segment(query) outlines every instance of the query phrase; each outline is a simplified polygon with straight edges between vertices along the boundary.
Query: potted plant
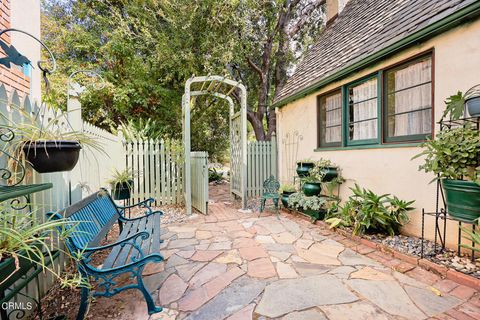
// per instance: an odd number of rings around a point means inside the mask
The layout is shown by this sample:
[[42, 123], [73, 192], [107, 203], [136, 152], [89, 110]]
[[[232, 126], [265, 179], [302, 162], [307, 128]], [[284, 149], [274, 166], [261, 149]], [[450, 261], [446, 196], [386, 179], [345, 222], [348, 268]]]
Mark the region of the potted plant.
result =
[[312, 160], [308, 159], [304, 159], [304, 160], [297, 161], [297, 166], [296, 171], [298, 176], [300, 177], [304, 177], [308, 176], [310, 170], [314, 168], [315, 164], [316, 163]]
[[137, 175], [131, 168], [126, 168], [125, 170], [121, 171], [114, 169], [112, 177], [108, 182], [111, 186], [112, 194], [113, 199], [118, 200], [122, 200], [129, 199], [131, 195], [131, 191], [133, 187], [133, 183], [134, 183], [133, 179], [137, 177]]
[[302, 179], [302, 190], [305, 194], [307, 196], [316, 196], [320, 194], [321, 190], [321, 181], [322, 181], [324, 177], [324, 173], [321, 169], [320, 167], [316, 166], [314, 168], [309, 171], [309, 175], [307, 177], [303, 178]]
[[[11, 142], [9, 147], [11, 154], [15, 154], [19, 158], [24, 158], [38, 173], [46, 173], [72, 170], [78, 162], [79, 157], [79, 153], [83, 146], [88, 146], [96, 149], [101, 150], [99, 143], [92, 137], [85, 133], [64, 128], [60, 124], [65, 116], [64, 114], [54, 117], [42, 124], [38, 120], [37, 118], [23, 110], [19, 109], [18, 112], [22, 113], [25, 121], [8, 126], [15, 133], [15, 139]], [[2, 115], [7, 121], [11, 122], [3, 115]]]
[[441, 182], [445, 195], [448, 214], [458, 220], [470, 222], [480, 217], [480, 168], [478, 165], [478, 157], [480, 153], [480, 137], [478, 131], [469, 126], [449, 129], [438, 133], [435, 139], [430, 139], [421, 145], [426, 149], [413, 158], [425, 156], [425, 160], [424, 164], [420, 165], [419, 169], [428, 172], [433, 172]]
[[471, 117], [480, 117], [480, 85], [477, 85], [469, 89], [465, 94], [460, 91], [453, 95], [447, 98], [445, 102], [446, 108], [444, 112], [443, 117], [449, 116], [451, 120], [457, 120], [461, 118], [464, 114], [465, 108]]
[[297, 191], [294, 185], [287, 184], [283, 184], [280, 189], [281, 195], [281, 201], [283, 205], [285, 208], [289, 208], [288, 201], [289, 196]]
[[322, 178], [322, 182], [329, 182], [338, 177], [339, 173], [338, 172], [338, 167], [331, 162], [330, 160], [321, 158], [320, 160], [315, 163], [316, 167], [318, 167], [320, 172], [322, 172], [323, 176]]
[[289, 206], [311, 217], [313, 222], [319, 219], [323, 219], [325, 215], [326, 211], [325, 204], [325, 199], [321, 197], [313, 196], [307, 196], [303, 193], [294, 193], [288, 197], [288, 202]]
[[[0, 210], [2, 215], [2, 223], [0, 223], [0, 291], [4, 291], [17, 281], [20, 277], [24, 276], [31, 267], [35, 264], [62, 280], [58, 271], [53, 268], [49, 267], [49, 261], [53, 261], [54, 251], [61, 251], [60, 248], [50, 241], [51, 237], [51, 233], [64, 226], [72, 223], [65, 220], [48, 220], [40, 224], [35, 214], [31, 212], [17, 211], [13, 212], [11, 208], [2, 207]], [[62, 237], [67, 237], [67, 231], [59, 236]], [[73, 231], [75, 226], [73, 226], [68, 232]]]

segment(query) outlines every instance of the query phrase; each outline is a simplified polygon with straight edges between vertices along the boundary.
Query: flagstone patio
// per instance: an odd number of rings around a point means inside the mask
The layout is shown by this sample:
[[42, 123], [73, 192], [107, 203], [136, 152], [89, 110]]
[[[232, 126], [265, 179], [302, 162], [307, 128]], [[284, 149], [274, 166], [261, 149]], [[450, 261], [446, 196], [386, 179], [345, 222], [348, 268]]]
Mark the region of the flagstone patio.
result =
[[[228, 204], [222, 202], [209, 204], [210, 215], [197, 217], [180, 225], [164, 225], [162, 251], [166, 261], [160, 264], [148, 266], [144, 273], [145, 282], [158, 298], [158, 304], [165, 308], [164, 312], [151, 316], [150, 319], [238, 320], [251, 319], [285, 319], [292, 320], [313, 319], [424, 319], [434, 317], [441, 319], [480, 319], [480, 299], [475, 290], [448, 280], [443, 280], [436, 275], [414, 266], [394, 261], [392, 257], [378, 253], [366, 247], [361, 251], [371, 257], [360, 254], [351, 249], [353, 242], [302, 218], [284, 213], [279, 218], [271, 214], [263, 214], [259, 219], [256, 214], [241, 213]], [[137, 291], [126, 291], [110, 299], [99, 299], [92, 305], [89, 315], [89, 319], [147, 319], [145, 302]], [[116, 303], [118, 314], [102, 314], [102, 304]], [[395, 262], [397, 272], [391, 269]]]

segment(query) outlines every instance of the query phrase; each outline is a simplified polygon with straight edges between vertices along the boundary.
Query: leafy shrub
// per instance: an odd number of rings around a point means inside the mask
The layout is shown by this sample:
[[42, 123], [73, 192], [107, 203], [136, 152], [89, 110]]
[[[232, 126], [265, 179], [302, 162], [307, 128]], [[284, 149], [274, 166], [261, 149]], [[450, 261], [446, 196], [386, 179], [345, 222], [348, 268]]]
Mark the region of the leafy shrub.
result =
[[287, 192], [294, 192], [296, 191], [296, 187], [294, 185], [288, 184], [283, 184], [280, 189], [280, 193]]
[[329, 223], [331, 228], [342, 227], [353, 227], [353, 235], [360, 235], [369, 232], [378, 232], [393, 235], [399, 231], [400, 227], [407, 223], [409, 219], [407, 212], [413, 210], [412, 205], [414, 201], [407, 201], [401, 200], [394, 196], [393, 197], [388, 194], [378, 195], [355, 184], [355, 188], [351, 188], [353, 194], [343, 206], [338, 206], [338, 211], [334, 212], [329, 212], [326, 222]]
[[210, 168], [208, 169], [209, 175], [209, 182], [214, 182], [221, 181], [223, 178], [223, 176], [221, 172], [219, 172], [214, 168]]
[[416, 155], [413, 159], [417, 158], [421, 156], [425, 156], [425, 163], [419, 166], [419, 170], [427, 172], [432, 172], [440, 178], [453, 179], [457, 180], [466, 177], [480, 184], [480, 167], [477, 167], [477, 158], [480, 153], [480, 137], [477, 130], [470, 127], [460, 127], [443, 131], [437, 134], [435, 139], [431, 139], [421, 145], [425, 149], [420, 154]]
[[308, 209], [313, 210], [317, 210], [324, 209], [326, 205], [326, 203], [325, 199], [320, 197], [314, 196], [307, 196], [303, 193], [299, 192], [293, 194], [289, 196], [288, 200], [288, 204], [293, 208], [297, 210]]

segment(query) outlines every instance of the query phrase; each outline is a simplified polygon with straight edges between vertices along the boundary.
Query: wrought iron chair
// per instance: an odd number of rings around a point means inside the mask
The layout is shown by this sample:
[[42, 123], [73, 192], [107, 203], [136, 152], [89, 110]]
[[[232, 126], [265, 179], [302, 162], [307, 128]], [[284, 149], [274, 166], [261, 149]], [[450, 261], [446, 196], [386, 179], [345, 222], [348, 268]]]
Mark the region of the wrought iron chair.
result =
[[261, 200], [260, 207], [259, 218], [265, 207], [266, 202], [268, 199], [272, 199], [275, 209], [275, 211], [278, 216], [279, 210], [279, 203], [280, 193], [279, 195], [280, 184], [278, 180], [272, 175], [269, 178], [263, 182], [263, 192]]

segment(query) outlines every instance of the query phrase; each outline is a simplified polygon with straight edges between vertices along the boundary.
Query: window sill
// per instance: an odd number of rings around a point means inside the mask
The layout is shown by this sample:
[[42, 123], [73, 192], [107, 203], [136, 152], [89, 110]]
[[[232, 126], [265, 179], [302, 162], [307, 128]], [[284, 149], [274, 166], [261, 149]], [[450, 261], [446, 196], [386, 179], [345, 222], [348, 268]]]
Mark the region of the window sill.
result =
[[314, 149], [314, 152], [331, 151], [345, 151], [349, 150], [368, 149], [379, 149], [398, 148], [417, 147], [423, 142], [412, 142], [408, 143], [392, 143], [382, 144], [360, 145], [353, 146], [337, 147], [328, 147], [318, 148]]

